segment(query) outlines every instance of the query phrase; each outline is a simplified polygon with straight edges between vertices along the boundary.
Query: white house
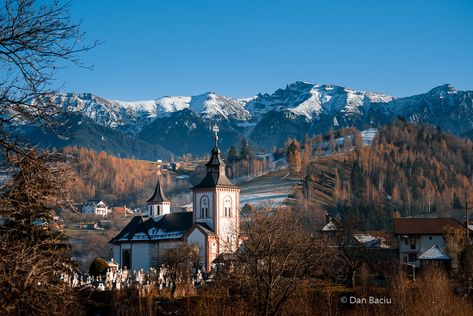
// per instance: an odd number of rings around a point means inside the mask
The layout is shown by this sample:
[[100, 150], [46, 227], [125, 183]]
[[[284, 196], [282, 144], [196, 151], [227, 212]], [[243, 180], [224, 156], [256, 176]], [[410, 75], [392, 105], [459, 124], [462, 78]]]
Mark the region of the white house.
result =
[[445, 236], [446, 231], [449, 227], [466, 229], [465, 225], [453, 218], [399, 218], [394, 220], [394, 234], [397, 236], [399, 245], [399, 258], [401, 263], [413, 265], [417, 268], [421, 267], [422, 260], [425, 264], [427, 260], [448, 260], [448, 254], [446, 253], [447, 243]]
[[105, 217], [107, 216], [110, 211], [106, 203], [100, 200], [88, 200], [82, 207], [82, 213], [86, 214], [90, 214], [99, 215]]
[[214, 260], [221, 254], [236, 251], [239, 245], [240, 211], [240, 189], [231, 183], [225, 173], [225, 165], [220, 155], [220, 151], [218, 147], [218, 128], [214, 127], [215, 137], [215, 146], [211, 152], [211, 159], [206, 163], [207, 172], [202, 181], [191, 189], [193, 197], [192, 212], [170, 212], [170, 202], [165, 196], [159, 178], [153, 195], [148, 201], [148, 218], [135, 216], [123, 230], [110, 241], [113, 245], [113, 258], [123, 267], [125, 266], [134, 270], [141, 269], [147, 270], [151, 267], [161, 265], [165, 251], [180, 244], [196, 245], [199, 249], [200, 261], [202, 267], [209, 272]]

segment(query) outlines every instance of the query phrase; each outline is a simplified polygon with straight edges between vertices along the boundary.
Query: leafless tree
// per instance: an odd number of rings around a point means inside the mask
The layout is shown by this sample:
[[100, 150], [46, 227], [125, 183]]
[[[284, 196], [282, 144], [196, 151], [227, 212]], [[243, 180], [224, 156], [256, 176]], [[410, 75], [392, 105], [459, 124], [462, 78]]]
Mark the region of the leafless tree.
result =
[[164, 262], [170, 278], [171, 282], [171, 298], [175, 298], [174, 297], [178, 283], [182, 286], [190, 285], [191, 276], [191, 272], [193, 268], [198, 267], [199, 261], [199, 252], [198, 248], [191, 245], [179, 245], [181, 246], [167, 250], [164, 257]]
[[38, 224], [51, 222], [51, 210], [63, 205], [68, 175], [68, 158], [58, 153], [42, 151], [26, 146], [15, 133], [14, 124], [36, 124], [43, 127], [53, 128], [61, 109], [53, 102], [55, 71], [64, 60], [81, 66], [76, 54], [94, 47], [97, 43], [84, 44], [79, 25], [72, 22], [69, 15], [70, 3], [62, 5], [57, 1], [5, 0], [0, 5], [0, 155], [1, 159], [0, 172], [8, 177], [0, 183], [0, 288], [0, 315], [19, 314], [50, 315], [80, 312], [73, 291], [60, 280], [61, 274], [70, 273], [76, 267], [70, 258], [69, 247], [63, 234]]
[[243, 297], [248, 303], [256, 307], [258, 315], [274, 315], [280, 313], [287, 302], [294, 297], [297, 288], [302, 286], [303, 282], [316, 274], [320, 269], [320, 263], [325, 254], [325, 249], [320, 241], [303, 229], [298, 219], [287, 209], [257, 210], [244, 220], [241, 228], [244, 239], [241, 252], [236, 253], [234, 261], [229, 268], [225, 269], [220, 278], [220, 282], [227, 282], [226, 287]]
[[79, 25], [71, 22], [69, 14], [70, 3], [59, 5], [58, 0], [51, 3], [32, 0], [5, 0], [0, 8], [0, 129], [3, 140], [10, 134], [5, 131], [5, 127], [13, 123], [28, 123], [36, 121], [51, 127], [55, 122], [54, 118], [60, 113], [60, 109], [53, 101], [54, 91], [53, 86], [55, 73], [61, 62], [66, 61], [82, 66], [77, 57], [78, 53], [90, 49], [99, 43], [93, 42], [88, 44], [84, 43], [84, 35], [80, 30]]

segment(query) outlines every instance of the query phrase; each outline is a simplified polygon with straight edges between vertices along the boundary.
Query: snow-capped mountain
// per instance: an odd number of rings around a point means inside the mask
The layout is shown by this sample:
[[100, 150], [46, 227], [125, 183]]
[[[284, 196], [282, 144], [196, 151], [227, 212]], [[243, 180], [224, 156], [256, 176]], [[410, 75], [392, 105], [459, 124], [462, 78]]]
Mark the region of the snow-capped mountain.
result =
[[447, 84], [435, 88], [424, 94], [416, 95], [411, 97], [401, 98], [392, 102], [392, 106], [396, 114], [405, 118], [409, 121], [418, 122], [423, 122], [428, 123], [454, 133], [462, 135], [473, 130], [473, 91], [461, 91], [457, 90], [452, 86]]
[[221, 138], [224, 149], [233, 144], [237, 144], [242, 137], [248, 137], [256, 146], [269, 148], [282, 143], [289, 137], [303, 138], [307, 134], [325, 133], [330, 128], [354, 127], [365, 129], [388, 123], [400, 116], [410, 121], [420, 122], [432, 124], [454, 133], [471, 135], [473, 130], [473, 91], [459, 91], [449, 85], [439, 86], [424, 94], [401, 98], [397, 98], [380, 93], [359, 91], [339, 86], [296, 82], [269, 94], [259, 94], [253, 98], [241, 99], [223, 96], [210, 92], [195, 96], [166, 96], [154, 100], [130, 102], [104, 99], [89, 93], [67, 93], [56, 95], [54, 101], [69, 111], [85, 117], [96, 125], [111, 128], [128, 134], [152, 144], [158, 144], [178, 154], [188, 151], [201, 154], [206, 149], [199, 150], [203, 138], [208, 137], [211, 125], [218, 122], [224, 136]]
[[184, 96], [166, 96], [155, 100], [137, 101], [129, 101], [110, 100], [88, 93], [77, 94], [75, 93], [66, 93], [60, 94], [54, 97], [54, 102], [61, 105], [68, 111], [79, 113], [93, 120], [96, 124], [113, 128], [118, 128], [122, 130], [136, 134], [145, 126], [158, 117], [163, 117], [175, 112], [188, 109], [205, 118], [216, 120], [228, 119], [241, 120], [247, 120], [250, 116], [248, 111], [244, 109], [245, 102], [232, 98], [217, 95], [214, 93], [209, 92], [199, 95], [190, 97]]
[[98, 125], [113, 128], [118, 128], [132, 133], [136, 133], [144, 126], [148, 124], [156, 116], [159, 111], [155, 101], [149, 101], [125, 102], [110, 100], [88, 93], [83, 93], [79, 94], [73, 93], [63, 93], [54, 97], [54, 102], [62, 106], [67, 111], [81, 114], [90, 119]]
[[307, 121], [311, 121], [319, 118], [322, 113], [330, 113], [334, 114], [339, 112], [348, 114], [361, 113], [360, 108], [370, 106], [376, 103], [386, 103], [391, 101], [395, 98], [379, 93], [365, 92], [332, 85], [323, 85], [307, 83], [299, 81], [289, 85], [284, 89], [280, 89], [272, 94], [257, 95], [259, 96], [247, 103], [246, 108], [252, 115], [257, 120], [270, 111], [286, 112], [288, 116], [297, 117], [302, 117]]
[[249, 102], [246, 107], [250, 112], [254, 118], [258, 119], [265, 114], [271, 111], [283, 111], [294, 117], [303, 117], [306, 121], [311, 121], [318, 118], [323, 112], [328, 113], [335, 113], [339, 112], [346, 113], [360, 113], [359, 107], [368, 106], [374, 103], [386, 103], [392, 101], [393, 97], [378, 93], [362, 92], [338, 86], [313, 84], [302, 82], [296, 82], [289, 85], [284, 89], [280, 89], [270, 95], [268, 94], [260, 95]]

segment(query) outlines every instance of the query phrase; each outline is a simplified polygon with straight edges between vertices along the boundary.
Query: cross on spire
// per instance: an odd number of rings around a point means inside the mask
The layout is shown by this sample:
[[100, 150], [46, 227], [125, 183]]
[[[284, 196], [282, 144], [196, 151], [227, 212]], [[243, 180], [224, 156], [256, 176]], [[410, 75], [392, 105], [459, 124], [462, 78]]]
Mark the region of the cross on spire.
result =
[[156, 173], [158, 177], [162, 174], [161, 171], [161, 165], [158, 161], [158, 163], [156, 163]]
[[218, 135], [219, 129], [216, 123], [212, 128], [212, 130], [214, 133], [215, 148], [216, 146], [217, 148], [218, 142]]

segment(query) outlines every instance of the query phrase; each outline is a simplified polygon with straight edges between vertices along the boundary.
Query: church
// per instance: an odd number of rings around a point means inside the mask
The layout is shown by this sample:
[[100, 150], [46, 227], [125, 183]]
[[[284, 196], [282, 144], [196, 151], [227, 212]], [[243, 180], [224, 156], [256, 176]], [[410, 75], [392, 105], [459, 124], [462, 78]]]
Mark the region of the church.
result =
[[206, 175], [198, 184], [191, 188], [193, 208], [192, 212], [170, 212], [171, 203], [165, 196], [158, 174], [157, 185], [151, 198], [147, 200], [147, 209], [148, 217], [136, 216], [125, 226], [121, 232], [110, 241], [113, 245], [113, 259], [123, 267], [134, 270], [142, 269], [146, 271], [161, 264], [166, 251], [181, 244], [198, 245], [201, 266], [207, 271], [211, 270], [213, 261], [221, 254], [235, 252], [239, 246], [240, 212], [240, 189], [231, 183], [225, 173], [225, 165], [221, 157], [218, 145], [218, 127], [213, 127], [215, 145], [211, 152], [210, 160], [206, 164]]

